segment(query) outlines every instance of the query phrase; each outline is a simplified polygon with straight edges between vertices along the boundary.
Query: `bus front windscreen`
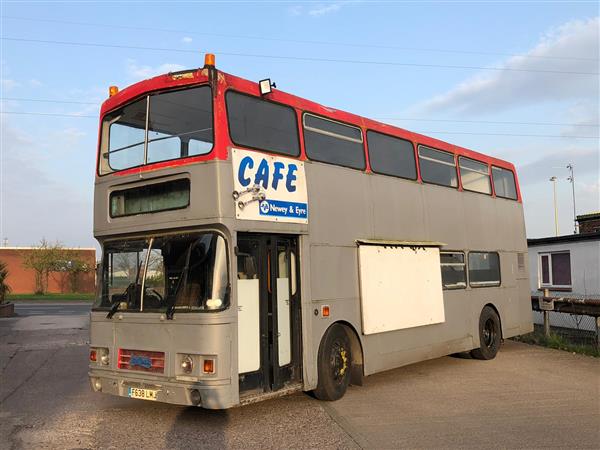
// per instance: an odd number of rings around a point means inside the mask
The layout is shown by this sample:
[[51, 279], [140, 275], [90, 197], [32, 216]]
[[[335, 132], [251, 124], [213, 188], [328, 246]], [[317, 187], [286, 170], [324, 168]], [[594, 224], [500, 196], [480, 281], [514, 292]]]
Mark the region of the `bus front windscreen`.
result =
[[157, 162], [206, 154], [210, 152], [213, 146], [213, 117], [211, 88], [206, 86], [191, 88], [148, 95], [106, 115], [103, 120], [101, 148], [100, 175], [129, 168]]
[[174, 235], [149, 238], [107, 242], [104, 247], [104, 252], [98, 296], [94, 305], [97, 310], [108, 309], [113, 310], [154, 312], [161, 311], [208, 311], [221, 310], [227, 307], [229, 294], [226, 246], [223, 237], [215, 233]]

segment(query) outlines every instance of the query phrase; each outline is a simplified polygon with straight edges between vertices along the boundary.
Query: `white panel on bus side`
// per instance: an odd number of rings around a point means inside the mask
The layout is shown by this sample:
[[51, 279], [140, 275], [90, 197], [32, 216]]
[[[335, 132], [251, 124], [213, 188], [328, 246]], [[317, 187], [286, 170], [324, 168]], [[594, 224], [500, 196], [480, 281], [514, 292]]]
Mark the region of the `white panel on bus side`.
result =
[[260, 368], [260, 322], [259, 283], [259, 279], [242, 279], [237, 280], [238, 300], [238, 374], [256, 371]]
[[277, 322], [279, 335], [278, 338], [278, 352], [279, 366], [285, 366], [291, 362], [291, 345], [290, 322], [289, 278], [277, 278]]
[[445, 322], [439, 251], [438, 247], [404, 247], [369, 245], [359, 245], [359, 270], [363, 333], [371, 334]]

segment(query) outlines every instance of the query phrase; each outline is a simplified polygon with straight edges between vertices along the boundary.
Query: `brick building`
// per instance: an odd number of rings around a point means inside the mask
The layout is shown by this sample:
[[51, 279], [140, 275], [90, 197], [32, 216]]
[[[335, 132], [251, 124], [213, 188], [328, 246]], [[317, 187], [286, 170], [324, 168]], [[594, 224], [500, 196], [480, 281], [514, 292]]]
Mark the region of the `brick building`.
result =
[[[53, 272], [49, 273], [47, 291], [49, 293], [66, 293], [71, 292], [74, 285], [78, 293], [93, 293], [95, 290], [95, 280], [96, 250], [92, 248], [73, 248], [71, 249], [64, 249], [73, 251], [77, 258], [82, 261], [91, 269], [89, 272], [77, 274], [75, 283], [71, 278], [69, 272]], [[10, 287], [13, 294], [27, 294], [34, 293], [36, 289], [35, 271], [23, 267], [23, 261], [28, 252], [36, 251], [36, 248], [30, 247], [0, 247], [0, 261], [6, 263], [8, 271], [7, 283]]]
[[595, 212], [577, 216], [578, 227], [581, 234], [588, 233], [600, 232], [600, 212]]

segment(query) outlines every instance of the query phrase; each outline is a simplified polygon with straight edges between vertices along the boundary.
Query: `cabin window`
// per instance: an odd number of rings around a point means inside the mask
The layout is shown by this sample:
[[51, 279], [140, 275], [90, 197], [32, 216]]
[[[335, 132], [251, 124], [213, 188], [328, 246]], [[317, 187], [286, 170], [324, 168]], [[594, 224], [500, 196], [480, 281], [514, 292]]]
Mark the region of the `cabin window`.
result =
[[229, 90], [226, 96], [226, 101], [230, 135], [233, 142], [238, 145], [290, 156], [299, 156], [300, 152], [296, 114], [293, 108]]
[[464, 253], [458, 252], [441, 252], [440, 255], [443, 289], [458, 289], [466, 287], [466, 267]]
[[364, 153], [362, 129], [309, 114], [304, 114], [303, 121], [305, 147], [307, 156], [312, 160], [358, 169], [365, 169], [365, 157]]
[[110, 218], [172, 210], [185, 208], [189, 206], [190, 202], [190, 179], [180, 179], [161, 183], [154, 183], [132, 188], [114, 191], [110, 195]]
[[571, 279], [571, 272], [570, 253], [568, 252], [562, 252], [544, 253], [539, 255], [540, 267], [539, 271], [540, 287], [547, 287], [570, 288], [572, 284]]
[[369, 158], [371, 169], [376, 173], [410, 179], [416, 179], [416, 164], [413, 144], [406, 140], [371, 131], [367, 131], [367, 137]]
[[104, 116], [101, 134], [101, 147], [100, 174], [126, 169], [156, 162], [207, 154], [211, 151], [213, 144], [213, 121], [211, 88], [206, 85], [183, 90], [162, 92], [146, 96]]
[[491, 194], [491, 188], [489, 172], [487, 164], [476, 161], [468, 158], [460, 157], [459, 160], [459, 165], [462, 187], [466, 190], [487, 194]]
[[492, 167], [492, 172], [495, 192], [497, 197], [501, 197], [515, 200], [517, 199], [517, 195], [515, 179], [513, 172], [509, 170], [496, 167]]
[[436, 184], [455, 188], [458, 187], [458, 178], [453, 154], [446, 152], [423, 146], [419, 146], [419, 160], [421, 176], [422, 180], [428, 183]]
[[499, 254], [495, 252], [470, 252], [468, 257], [469, 267], [469, 282], [472, 287], [496, 286], [500, 285], [500, 269]]

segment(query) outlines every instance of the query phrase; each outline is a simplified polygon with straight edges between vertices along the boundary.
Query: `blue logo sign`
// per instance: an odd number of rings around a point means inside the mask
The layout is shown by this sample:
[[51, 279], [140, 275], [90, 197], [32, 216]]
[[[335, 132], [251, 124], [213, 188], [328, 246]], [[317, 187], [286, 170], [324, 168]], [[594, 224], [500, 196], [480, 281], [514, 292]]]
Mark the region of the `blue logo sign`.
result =
[[142, 367], [148, 369], [152, 367], [152, 363], [150, 358], [144, 356], [136, 355], [132, 355], [130, 359], [129, 365], [132, 366], [137, 366]]
[[307, 204], [303, 203], [274, 200], [265, 200], [260, 202], [259, 211], [261, 216], [287, 217], [294, 218], [307, 219]]

